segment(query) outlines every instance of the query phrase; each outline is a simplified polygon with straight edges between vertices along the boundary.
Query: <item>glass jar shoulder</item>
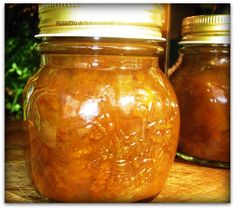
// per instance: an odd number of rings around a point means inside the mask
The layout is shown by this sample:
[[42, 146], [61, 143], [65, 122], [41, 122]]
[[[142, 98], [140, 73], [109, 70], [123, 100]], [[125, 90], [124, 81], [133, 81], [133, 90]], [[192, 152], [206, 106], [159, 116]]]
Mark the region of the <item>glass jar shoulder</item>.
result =
[[[195, 83], [201, 86], [207, 86], [209, 82], [210, 83], [214, 83], [214, 85], [223, 87], [227, 86], [229, 78], [230, 72], [230, 64], [227, 59], [227, 57], [221, 58], [219, 59], [214, 57], [206, 61], [204, 60], [198, 61], [198, 63], [196, 59], [194, 63], [191, 59], [191, 61], [182, 62], [181, 64], [176, 70], [171, 77], [171, 81], [176, 89], [181, 87], [185, 88], [194, 84]], [[197, 89], [196, 87], [195, 90]]]
[[138, 70], [120, 70], [94, 69], [92, 70], [72, 68], [65, 68], [61, 69], [49, 66], [47, 66], [40, 69], [38, 73], [30, 79], [25, 89], [25, 92], [31, 91], [29, 92], [35, 91], [48, 94], [50, 93], [55, 94], [60, 97], [65, 97], [70, 94], [75, 95], [78, 101], [87, 98], [99, 98], [106, 97], [115, 99], [116, 105], [118, 105], [117, 99], [125, 94], [134, 97], [145, 94], [149, 96], [152, 95], [150, 99], [154, 101], [154, 98], [160, 97], [163, 99], [175, 100], [174, 93], [168, 81], [163, 74], [157, 68]]

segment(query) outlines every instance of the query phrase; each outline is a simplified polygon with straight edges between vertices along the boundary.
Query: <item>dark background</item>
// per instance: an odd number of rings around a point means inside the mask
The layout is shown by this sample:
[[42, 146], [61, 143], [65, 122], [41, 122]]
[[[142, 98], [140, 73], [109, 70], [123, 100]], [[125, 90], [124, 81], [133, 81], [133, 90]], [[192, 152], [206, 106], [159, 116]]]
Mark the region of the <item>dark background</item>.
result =
[[[5, 119], [22, 119], [22, 97], [23, 89], [29, 77], [38, 69], [40, 61], [39, 53], [34, 49], [39, 41], [33, 37], [39, 33], [37, 26], [39, 21], [38, 18], [38, 4], [5, 4], [5, 111]], [[181, 35], [181, 23], [183, 19], [188, 16], [207, 14], [230, 14], [230, 4], [171, 4], [170, 31], [170, 43], [169, 66], [172, 66], [176, 61], [178, 57], [178, 51], [179, 47], [177, 43], [180, 41]]]
[[183, 18], [190, 16], [198, 15], [217, 14], [230, 14], [230, 4], [171, 4], [170, 33], [170, 53], [169, 66], [172, 66], [176, 61], [178, 57], [178, 50], [180, 46], [178, 44], [181, 38], [181, 25]]
[[37, 24], [38, 26], [38, 18], [37, 5], [33, 4], [6, 4], [5, 7], [5, 111], [5, 119], [22, 119], [22, 97], [23, 89], [28, 79], [37, 69], [39, 65], [40, 60], [39, 53], [35, 49], [38, 40], [34, 38], [34, 35], [38, 33]]

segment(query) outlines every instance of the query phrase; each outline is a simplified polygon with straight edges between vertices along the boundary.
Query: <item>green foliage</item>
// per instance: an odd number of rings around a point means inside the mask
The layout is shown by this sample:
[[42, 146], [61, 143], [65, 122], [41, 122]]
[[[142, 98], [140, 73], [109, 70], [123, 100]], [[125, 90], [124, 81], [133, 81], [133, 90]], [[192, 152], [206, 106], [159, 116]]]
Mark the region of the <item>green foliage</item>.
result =
[[5, 20], [6, 18], [5, 27], [6, 27], [5, 34], [5, 100], [6, 118], [18, 119], [22, 118], [22, 96], [24, 87], [28, 79], [38, 68], [40, 59], [39, 54], [35, 49], [37, 44], [34, 36], [37, 32], [37, 26], [38, 22], [37, 15], [37, 9], [36, 5], [27, 5], [21, 4], [17, 5], [5, 5]]

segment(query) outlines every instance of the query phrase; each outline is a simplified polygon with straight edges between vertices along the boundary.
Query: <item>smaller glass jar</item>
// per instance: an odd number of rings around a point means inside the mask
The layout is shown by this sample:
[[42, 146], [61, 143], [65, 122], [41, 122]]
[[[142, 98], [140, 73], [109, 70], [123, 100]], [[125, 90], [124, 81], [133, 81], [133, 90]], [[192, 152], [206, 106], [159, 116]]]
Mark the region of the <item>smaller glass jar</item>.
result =
[[173, 74], [170, 79], [176, 92], [179, 104], [181, 116], [181, 122], [180, 137], [177, 155], [186, 160], [199, 162], [200, 164], [212, 166], [229, 167], [230, 157], [230, 109], [229, 96], [230, 64], [229, 25], [229, 15], [214, 15], [204, 16], [189, 17], [184, 19], [182, 24], [183, 28], [182, 30], [183, 38], [180, 44], [184, 45], [180, 50], [180, 58], [181, 62], [176, 70]]

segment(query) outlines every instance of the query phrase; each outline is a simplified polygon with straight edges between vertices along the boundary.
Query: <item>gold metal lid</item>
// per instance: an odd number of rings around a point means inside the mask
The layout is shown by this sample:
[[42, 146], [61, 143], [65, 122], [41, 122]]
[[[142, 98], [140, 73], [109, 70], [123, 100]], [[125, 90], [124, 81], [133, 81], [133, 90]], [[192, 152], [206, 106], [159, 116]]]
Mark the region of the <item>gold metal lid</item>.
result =
[[35, 37], [98, 37], [121, 38], [151, 39], [162, 41], [166, 40], [162, 36], [161, 30], [163, 18], [162, 19], [163, 14], [161, 5], [151, 5], [149, 4], [145, 5], [141, 4], [131, 5], [118, 5], [112, 4], [108, 5], [98, 4], [94, 5], [88, 4], [43, 4], [39, 6], [39, 16], [40, 22], [39, 24], [40, 34]]
[[182, 26], [182, 38], [181, 42], [178, 43], [180, 44], [193, 44], [197, 43], [204, 44], [202, 43], [209, 44], [229, 44], [230, 42], [230, 15], [201, 15], [199, 16], [194, 16], [188, 17], [183, 19]]

